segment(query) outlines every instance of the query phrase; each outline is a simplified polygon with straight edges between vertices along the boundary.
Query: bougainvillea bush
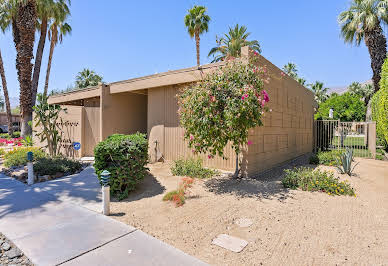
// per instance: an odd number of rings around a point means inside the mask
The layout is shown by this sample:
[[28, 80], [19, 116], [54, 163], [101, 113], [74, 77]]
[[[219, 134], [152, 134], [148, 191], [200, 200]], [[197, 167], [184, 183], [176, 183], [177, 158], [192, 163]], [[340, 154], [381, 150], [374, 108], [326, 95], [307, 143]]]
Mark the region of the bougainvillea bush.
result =
[[[241, 152], [242, 147], [248, 143], [248, 129], [262, 125], [262, 115], [268, 110], [267, 105], [269, 98], [268, 94], [264, 89], [264, 82], [268, 82], [269, 78], [265, 67], [258, 67], [252, 62], [244, 62], [240, 60], [230, 60], [218, 70], [206, 75], [203, 80], [190, 87], [184, 89], [178, 96], [180, 121], [182, 126], [185, 130], [184, 136], [188, 141], [194, 153], [206, 153], [210, 159], [217, 154], [225, 159], [224, 149], [229, 141], [237, 155]], [[238, 164], [236, 164], [236, 175], [238, 171]]]
[[0, 138], [0, 146], [22, 146], [22, 138], [20, 137], [16, 138]]

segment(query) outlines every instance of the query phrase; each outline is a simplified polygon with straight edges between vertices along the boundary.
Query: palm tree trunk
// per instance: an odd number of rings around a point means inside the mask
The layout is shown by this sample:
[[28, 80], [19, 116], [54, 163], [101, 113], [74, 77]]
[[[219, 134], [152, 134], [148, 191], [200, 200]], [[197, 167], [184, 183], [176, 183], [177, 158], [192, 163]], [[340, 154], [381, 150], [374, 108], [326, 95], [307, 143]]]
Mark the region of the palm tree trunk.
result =
[[199, 33], [195, 33], [196, 47], [197, 62], [197, 66], [200, 66], [200, 38]]
[[32, 129], [29, 123], [32, 119], [32, 65], [31, 61], [33, 58], [33, 49], [35, 37], [35, 25], [37, 16], [36, 9], [36, 4], [35, 0], [27, 0], [24, 2], [20, 2], [18, 8], [18, 14], [14, 22], [13, 27], [14, 35], [14, 39], [17, 53], [16, 60], [16, 65], [19, 83], [20, 83], [20, 95], [21, 121], [21, 136], [24, 137], [32, 134]]
[[369, 31], [365, 32], [365, 43], [368, 48], [371, 60], [371, 67], [373, 72], [373, 76], [372, 78], [375, 92], [379, 91], [379, 82], [381, 78], [381, 72], [382, 66], [386, 57], [387, 52], [386, 43], [386, 39], [384, 35], [380, 26], [373, 30], [374, 31]]
[[50, 49], [48, 62], [46, 74], [46, 78], [45, 82], [44, 93], [43, 93], [46, 98], [48, 91], [48, 89], [49, 79], [50, 75], [52, 59], [53, 54], [55, 45], [55, 41], [54, 41], [57, 37], [57, 32], [56, 27], [54, 27], [53, 32], [51, 38]]
[[12, 118], [11, 110], [8, 92], [6, 79], [3, 62], [1, 52], [0, 50], [0, 75], [2, 80], [2, 84], [5, 102], [6, 107], [6, 111], [8, 128], [8, 133], [11, 138], [13, 133]]
[[40, 34], [40, 37], [37, 50], [36, 53], [33, 76], [32, 81], [32, 105], [35, 105], [36, 101], [36, 97], [39, 81], [40, 72], [42, 60], [43, 53], [46, 39], [48, 22], [46, 17], [42, 19]]

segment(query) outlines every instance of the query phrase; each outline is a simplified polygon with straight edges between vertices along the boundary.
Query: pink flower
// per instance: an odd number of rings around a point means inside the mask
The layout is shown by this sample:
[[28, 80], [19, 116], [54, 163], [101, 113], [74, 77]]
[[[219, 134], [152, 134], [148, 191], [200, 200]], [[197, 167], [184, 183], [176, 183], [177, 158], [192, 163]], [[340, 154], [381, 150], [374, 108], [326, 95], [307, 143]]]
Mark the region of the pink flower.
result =
[[190, 140], [193, 140], [194, 139], [193, 135], [190, 135]]
[[214, 102], [216, 100], [214, 96], [210, 96], [211, 101]]
[[281, 72], [281, 76], [283, 76], [283, 77], [287, 75], [283, 72]]
[[242, 95], [241, 100], [244, 100], [246, 98], [243, 96]]
[[195, 153], [195, 149], [192, 149], [192, 153]]
[[252, 143], [252, 141], [250, 140], [246, 143], [249, 145], [253, 144]]
[[269, 102], [269, 97], [267, 92], [265, 91], [267, 90], [263, 90], [262, 92], [264, 101], [267, 102]]
[[212, 159], [213, 157], [213, 155], [208, 155], [208, 159]]
[[246, 94], [244, 96], [245, 98], [249, 98], [247, 97], [250, 95]]

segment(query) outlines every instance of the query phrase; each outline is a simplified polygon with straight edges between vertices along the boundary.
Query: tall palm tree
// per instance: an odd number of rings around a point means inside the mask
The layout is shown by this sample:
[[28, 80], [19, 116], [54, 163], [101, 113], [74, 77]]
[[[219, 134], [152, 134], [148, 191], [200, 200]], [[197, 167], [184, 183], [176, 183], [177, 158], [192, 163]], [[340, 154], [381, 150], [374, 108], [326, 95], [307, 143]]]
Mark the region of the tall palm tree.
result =
[[66, 20], [70, 14], [70, 11], [68, 7], [65, 2], [61, 1], [56, 3], [53, 9], [54, 16], [49, 27], [49, 31], [50, 49], [48, 63], [47, 67], [45, 84], [43, 96], [47, 96], [49, 80], [52, 60], [54, 49], [58, 42], [62, 43], [64, 36], [70, 33], [72, 29], [70, 25], [66, 21]]
[[[9, 98], [7, 85], [4, 67], [2, 56], [0, 50], [0, 74], [2, 82], [3, 91], [7, 117], [8, 133], [11, 137], [13, 133], [12, 119], [12, 116]], [[4, 107], [4, 102], [3, 105], [2, 110]]]
[[[35, 105], [36, 100], [36, 96], [38, 88], [41, 67], [43, 54], [45, 45], [48, 28], [49, 24], [49, 20], [54, 17], [55, 4], [54, 0], [37, 0], [37, 12], [38, 14], [37, 29], [40, 34], [38, 45], [36, 52], [32, 82], [32, 95], [33, 105]], [[58, 2], [62, 2], [65, 6], [67, 1], [70, 5], [70, 0], [57, 0]]]
[[324, 88], [324, 84], [321, 82], [317, 81], [314, 84], [310, 84], [311, 88], [311, 89], [313, 92], [316, 100], [319, 106], [322, 102], [323, 102], [328, 98], [327, 91], [328, 93], [328, 88]]
[[212, 62], [224, 61], [228, 57], [241, 57], [241, 48], [245, 46], [249, 46], [253, 50], [261, 54], [261, 48], [259, 43], [257, 40], [249, 41], [247, 40], [250, 34], [247, 30], [247, 26], [241, 26], [241, 28], [238, 24], [233, 27], [229, 27], [229, 32], [222, 37], [216, 39], [217, 46], [212, 48], [207, 56], [213, 56]]
[[87, 68], [85, 68], [77, 74], [76, 79], [76, 84], [77, 88], [85, 88], [98, 85], [99, 82], [102, 82], [103, 77], [97, 74], [93, 71]]
[[12, 27], [14, 42], [17, 54], [16, 59], [16, 66], [20, 88], [20, 97], [19, 95], [21, 112], [21, 136], [24, 137], [32, 134], [32, 129], [28, 122], [32, 120], [32, 65], [31, 61], [33, 57], [33, 50], [35, 38], [36, 20], [37, 20], [36, 1], [34, 0], [14, 0], [17, 10], [16, 16], [12, 16]]
[[203, 6], [200, 6], [194, 5], [194, 7], [188, 10], [188, 14], [185, 16], [184, 21], [186, 27], [191, 38], [195, 38], [196, 43], [196, 47], [197, 65], [198, 67], [200, 64], [200, 35], [204, 33], [204, 32], [208, 32], [208, 26], [210, 21], [210, 17], [206, 14], [207, 9]]
[[388, 24], [388, 0], [353, 0], [349, 9], [349, 10], [342, 12], [339, 16], [339, 22], [341, 26], [341, 34], [345, 41], [349, 43], [354, 43], [359, 46], [362, 40], [364, 40], [369, 52], [371, 60], [371, 67], [373, 72], [373, 76], [372, 78], [375, 91], [379, 90], [379, 85], [381, 70], [385, 58], [387, 53], [386, 40], [382, 29], [381, 24]]

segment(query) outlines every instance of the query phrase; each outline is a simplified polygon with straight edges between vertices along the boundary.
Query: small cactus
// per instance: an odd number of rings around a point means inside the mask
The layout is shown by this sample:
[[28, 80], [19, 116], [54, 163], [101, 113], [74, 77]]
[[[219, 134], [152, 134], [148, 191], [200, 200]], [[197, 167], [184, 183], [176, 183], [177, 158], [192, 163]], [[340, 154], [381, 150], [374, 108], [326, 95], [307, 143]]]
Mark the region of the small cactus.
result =
[[354, 169], [357, 165], [359, 163], [355, 164], [352, 168], [353, 158], [353, 151], [350, 149], [346, 149], [346, 151], [339, 155], [338, 156], [336, 160], [336, 166], [341, 174], [348, 174], [350, 177], [352, 174]]

